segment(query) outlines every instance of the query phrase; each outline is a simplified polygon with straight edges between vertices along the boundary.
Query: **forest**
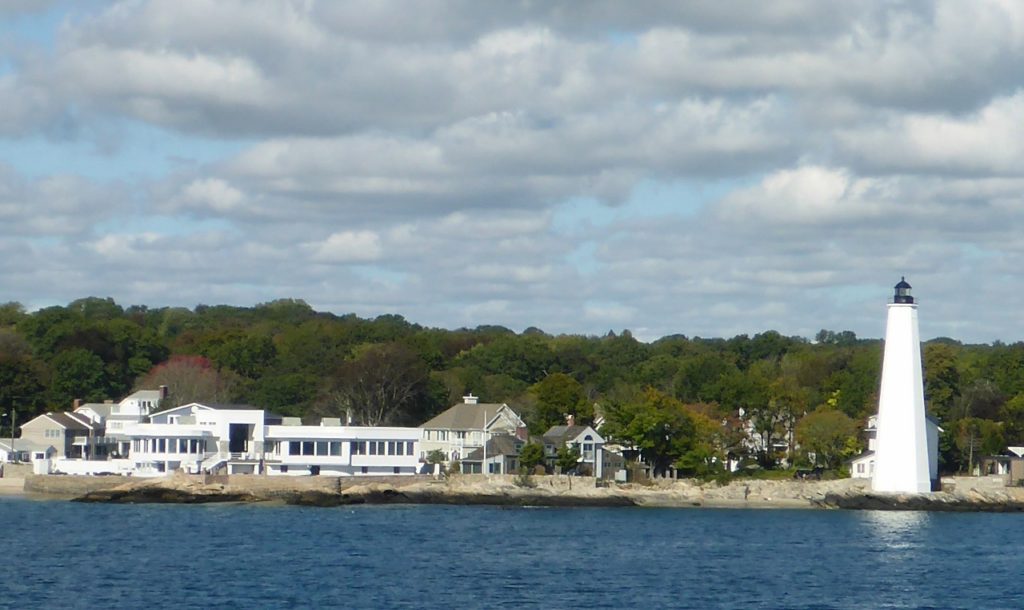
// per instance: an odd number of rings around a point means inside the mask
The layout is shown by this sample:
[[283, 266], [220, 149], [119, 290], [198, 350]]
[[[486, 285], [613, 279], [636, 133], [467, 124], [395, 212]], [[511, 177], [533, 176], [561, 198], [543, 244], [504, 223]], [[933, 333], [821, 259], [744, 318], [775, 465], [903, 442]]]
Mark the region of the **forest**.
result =
[[[123, 307], [110, 298], [91, 297], [28, 313], [20, 303], [0, 304], [0, 405], [4, 435], [10, 434], [11, 411], [21, 423], [45, 411], [70, 410], [74, 398], [93, 403], [119, 399], [135, 389], [169, 386], [168, 407], [189, 402], [251, 404], [285, 415], [350, 417], [357, 424], [417, 425], [473, 392], [483, 402], [505, 402], [521, 414], [535, 435], [573, 414], [578, 423], [603, 419], [602, 435], [637, 448], [656, 472], [672, 467], [698, 476], [715, 476], [729, 457], [746, 460], [754, 467], [773, 469], [788, 452], [792, 463], [836, 469], [863, 449], [859, 430], [876, 410], [883, 341], [859, 338], [850, 331], [821, 330], [814, 338], [788, 337], [772, 330], [724, 339], [670, 335], [649, 343], [636, 340], [627, 329], [598, 336], [550, 335], [535, 327], [518, 333], [498, 325], [448, 330], [424, 327], [392, 314], [370, 319], [315, 311], [302, 300], [284, 299], [252, 306]], [[944, 472], [966, 471], [978, 455], [1001, 453], [1007, 445], [1024, 444], [1024, 343], [968, 345], [942, 337], [922, 345], [926, 399], [930, 414], [941, 423], [940, 466]]]

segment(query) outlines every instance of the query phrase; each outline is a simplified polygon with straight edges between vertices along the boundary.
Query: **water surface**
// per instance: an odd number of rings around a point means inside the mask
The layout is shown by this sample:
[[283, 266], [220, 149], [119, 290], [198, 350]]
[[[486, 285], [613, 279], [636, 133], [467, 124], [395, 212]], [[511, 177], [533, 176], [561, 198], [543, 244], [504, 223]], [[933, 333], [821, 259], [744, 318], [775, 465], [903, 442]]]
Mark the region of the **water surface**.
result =
[[1024, 608], [1024, 591], [1015, 551], [1024, 545], [1024, 515], [825, 511], [607, 508], [546, 509], [433, 506], [376, 506], [316, 508], [257, 505], [101, 505], [0, 498], [0, 520], [5, 525], [4, 556], [16, 558], [0, 575], [0, 608], [101, 607], [130, 608], [291, 608], [295, 607], [398, 608]]

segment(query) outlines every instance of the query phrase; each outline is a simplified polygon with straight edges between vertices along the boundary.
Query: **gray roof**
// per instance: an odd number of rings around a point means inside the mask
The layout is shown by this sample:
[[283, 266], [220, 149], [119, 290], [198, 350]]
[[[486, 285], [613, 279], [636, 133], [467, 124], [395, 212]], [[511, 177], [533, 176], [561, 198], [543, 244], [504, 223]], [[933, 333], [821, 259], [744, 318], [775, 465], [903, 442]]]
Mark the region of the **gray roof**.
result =
[[[521, 439], [507, 434], [494, 435], [486, 444], [488, 457], [505, 456], [518, 456], [519, 452], [518, 446], [525, 444]], [[463, 461], [481, 461], [483, 458], [483, 449], [478, 447], [467, 454]]]
[[66, 412], [51, 412], [44, 415], [67, 429], [80, 430], [91, 430], [93, 426], [91, 422], [86, 416], [78, 414]]
[[564, 443], [569, 440], [575, 438], [589, 427], [582, 425], [557, 425], [550, 428], [543, 435], [544, 443], [559, 444]]
[[421, 425], [419, 428], [451, 430], [481, 430], [485, 424], [491, 421], [502, 407], [508, 407], [504, 404], [492, 403], [471, 404], [461, 403], [455, 405]]
[[[43, 445], [21, 438], [16, 438], [14, 441], [14, 449], [17, 451], [31, 451], [49, 448], [49, 445]], [[0, 439], [0, 450], [9, 451], [11, 443], [11, 438]]]

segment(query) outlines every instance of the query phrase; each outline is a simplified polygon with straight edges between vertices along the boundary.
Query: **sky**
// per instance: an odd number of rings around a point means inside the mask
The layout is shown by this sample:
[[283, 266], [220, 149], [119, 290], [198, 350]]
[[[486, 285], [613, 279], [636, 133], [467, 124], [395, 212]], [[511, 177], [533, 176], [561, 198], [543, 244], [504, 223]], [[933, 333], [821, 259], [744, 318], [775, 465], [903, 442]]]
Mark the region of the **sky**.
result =
[[599, 334], [627, 329], [644, 341], [672, 334], [712, 337], [773, 331], [812, 338], [819, 329], [852, 330], [862, 337], [884, 336], [885, 306], [902, 275], [915, 287], [923, 338], [946, 336], [966, 342], [1020, 341], [1024, 333], [1024, 4], [1012, 0], [855, 2], [808, 0], [682, 2], [424, 0], [416, 2], [181, 0], [0, 0], [0, 301], [19, 301], [31, 310], [92, 295], [153, 307], [225, 304], [248, 306], [281, 298], [303, 299], [317, 310], [370, 316], [394, 312], [423, 325], [453, 328], [492, 324], [557, 333]]

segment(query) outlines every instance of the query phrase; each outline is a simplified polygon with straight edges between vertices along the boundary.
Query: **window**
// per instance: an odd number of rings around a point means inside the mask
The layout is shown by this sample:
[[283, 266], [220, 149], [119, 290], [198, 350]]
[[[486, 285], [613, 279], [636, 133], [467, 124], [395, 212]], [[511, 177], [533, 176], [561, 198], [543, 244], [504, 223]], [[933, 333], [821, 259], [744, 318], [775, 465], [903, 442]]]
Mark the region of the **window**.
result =
[[466, 437], [466, 432], [464, 431], [456, 431], [455, 435], [457, 439], [465, 439]]
[[298, 441], [289, 441], [289, 455], [301, 455], [301, 443]]
[[316, 455], [322, 456], [328, 455], [328, 441], [316, 441]]
[[391, 441], [387, 442], [387, 455], [396, 455], [396, 444], [394, 441]]
[[166, 453], [166, 446], [167, 444], [166, 439], [162, 438], [158, 440], [158, 448], [157, 452], [162, 453]]
[[370, 441], [369, 444], [369, 454], [372, 455], [377, 455], [377, 443], [374, 441]]
[[406, 455], [414, 455], [414, 442], [410, 441], [406, 443]]
[[365, 441], [350, 441], [350, 453], [353, 455], [362, 455], [366, 454], [366, 445]]
[[302, 455], [306, 456], [309, 455], [314, 455], [314, 441], [302, 441]]
[[331, 441], [329, 444], [329, 455], [334, 456], [341, 456], [341, 441]]

